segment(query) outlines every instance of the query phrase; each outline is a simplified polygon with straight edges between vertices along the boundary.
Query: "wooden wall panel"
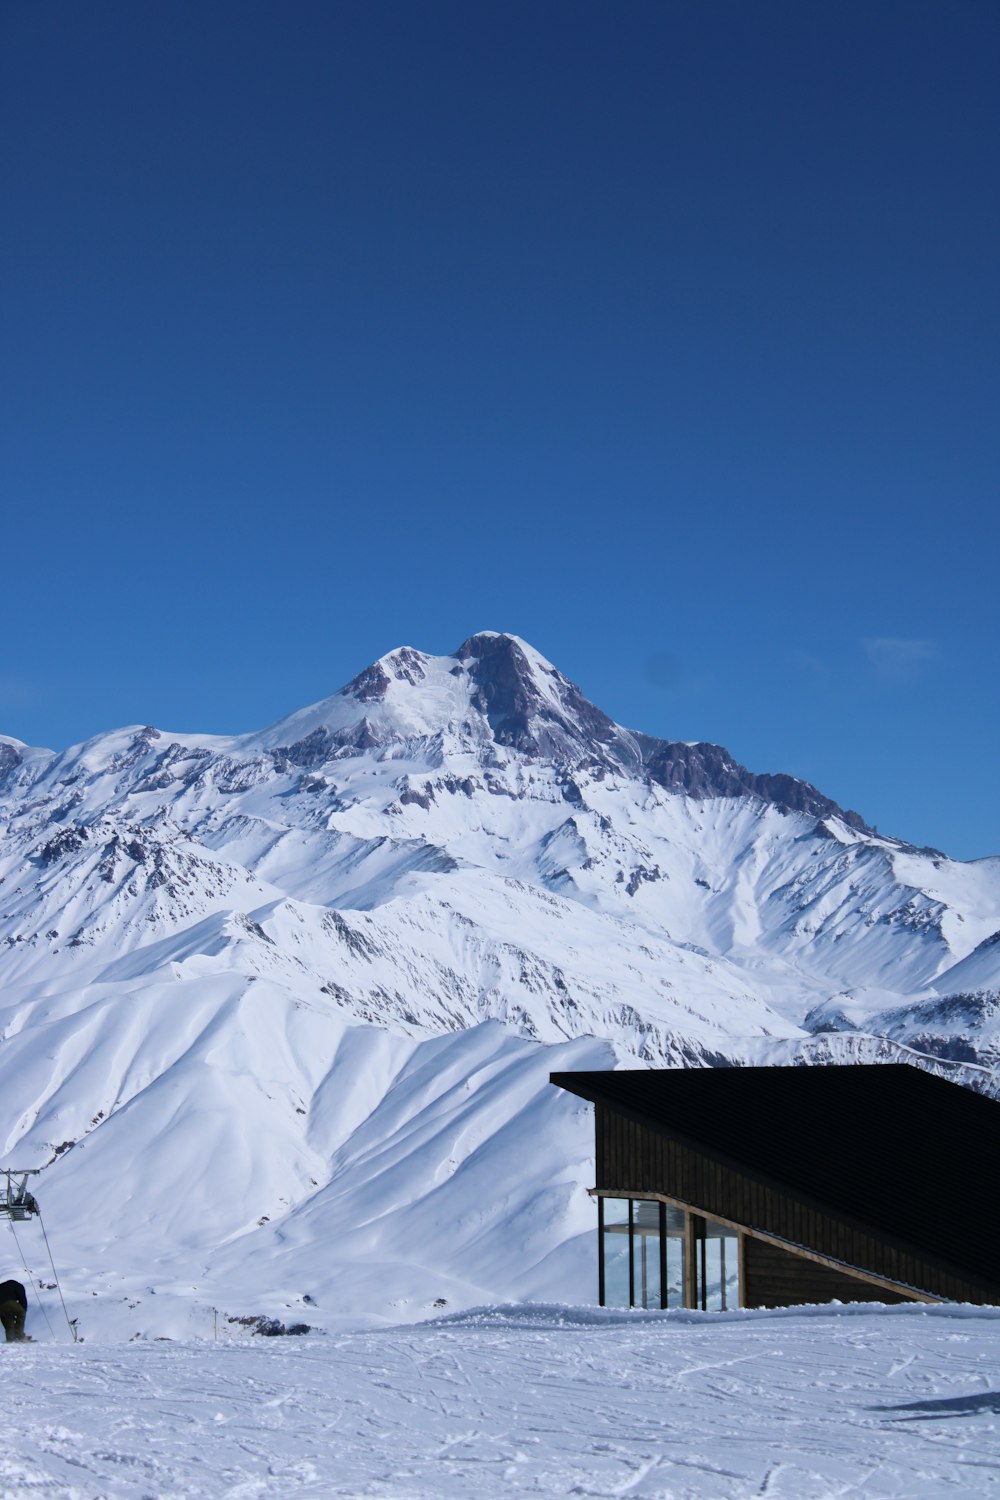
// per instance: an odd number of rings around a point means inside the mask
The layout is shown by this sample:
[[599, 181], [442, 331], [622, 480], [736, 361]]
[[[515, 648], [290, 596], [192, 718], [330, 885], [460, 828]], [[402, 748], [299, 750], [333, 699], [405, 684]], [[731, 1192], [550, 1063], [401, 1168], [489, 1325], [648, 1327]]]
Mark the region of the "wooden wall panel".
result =
[[903, 1249], [754, 1178], [601, 1104], [596, 1107], [597, 1188], [622, 1193], [660, 1193], [679, 1199], [704, 1212], [770, 1233], [852, 1266], [950, 1300], [984, 1302], [998, 1300], [995, 1289], [951, 1273]]
[[867, 1283], [760, 1240], [746, 1237], [744, 1252], [744, 1283], [741, 1290], [743, 1305], [747, 1307], [777, 1307], [814, 1303], [863, 1301], [893, 1303], [908, 1301], [906, 1297]]

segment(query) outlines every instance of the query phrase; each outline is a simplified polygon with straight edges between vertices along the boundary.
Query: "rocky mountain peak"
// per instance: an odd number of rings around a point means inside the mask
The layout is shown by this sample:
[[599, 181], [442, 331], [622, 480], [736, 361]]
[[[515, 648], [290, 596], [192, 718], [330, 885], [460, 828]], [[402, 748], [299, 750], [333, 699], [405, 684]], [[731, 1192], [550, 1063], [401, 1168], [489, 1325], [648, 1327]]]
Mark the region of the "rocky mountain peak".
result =
[[585, 696], [581, 689], [524, 639], [506, 632], [480, 631], [467, 638], [451, 656], [437, 657], [403, 645], [372, 662], [332, 697], [290, 716], [256, 738], [285, 763], [315, 768], [333, 759], [404, 740], [438, 740], [451, 726], [479, 724], [468, 746], [489, 760], [496, 746], [529, 760], [573, 768], [603, 768], [694, 799], [750, 797], [820, 819], [833, 816], [858, 832], [871, 832], [859, 814], [843, 809], [808, 783], [789, 775], [752, 773], [720, 745], [667, 740], [623, 728]]
[[345, 686], [341, 693], [363, 703], [378, 702], [383, 700], [393, 680], [405, 682], [413, 686], [424, 680], [426, 655], [409, 647], [403, 647], [390, 652], [367, 667]]
[[527, 643], [510, 634], [482, 632], [467, 639], [453, 655], [467, 669], [472, 687], [471, 706], [488, 721], [494, 741], [534, 758], [606, 761], [609, 756], [618, 763], [638, 764], [638, 753], [630, 736], [584, 696], [580, 689]]

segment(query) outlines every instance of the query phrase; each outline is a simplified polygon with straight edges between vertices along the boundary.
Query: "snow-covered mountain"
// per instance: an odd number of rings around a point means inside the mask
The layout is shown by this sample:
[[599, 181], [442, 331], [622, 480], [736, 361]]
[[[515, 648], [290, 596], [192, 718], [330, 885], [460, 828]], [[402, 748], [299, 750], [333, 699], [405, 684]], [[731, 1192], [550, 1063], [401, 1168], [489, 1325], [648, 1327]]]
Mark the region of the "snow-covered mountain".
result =
[[[312, 1299], [326, 1317], [336, 1310], [417, 1316], [440, 1295], [451, 1304], [517, 1295], [591, 1297], [590, 1123], [576, 1102], [546, 1086], [550, 1068], [897, 1057], [901, 1047], [990, 1090], [1000, 1031], [1000, 858], [964, 864], [882, 835], [799, 779], [750, 773], [716, 745], [667, 742], [617, 726], [533, 648], [512, 635], [481, 633], [444, 658], [403, 647], [376, 661], [338, 693], [257, 733], [223, 739], [129, 727], [57, 754], [0, 738], [0, 1153], [13, 1166], [50, 1165], [38, 1190], [70, 1266], [135, 1302], [141, 1287], [174, 1288], [185, 1303]], [[122, 1316], [121, 1328], [145, 1326], [149, 1298]]]

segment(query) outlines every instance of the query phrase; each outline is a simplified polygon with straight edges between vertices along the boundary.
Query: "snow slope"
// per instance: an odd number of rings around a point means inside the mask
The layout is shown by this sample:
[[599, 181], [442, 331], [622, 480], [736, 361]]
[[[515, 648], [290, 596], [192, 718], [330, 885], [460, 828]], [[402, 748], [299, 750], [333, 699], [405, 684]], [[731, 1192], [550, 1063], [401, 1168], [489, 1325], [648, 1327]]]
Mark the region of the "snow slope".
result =
[[496, 1308], [416, 1326], [287, 1339], [63, 1347], [23, 1345], [3, 1349], [6, 1439], [0, 1452], [0, 1486], [7, 1500], [54, 1494], [65, 1500], [219, 1500], [255, 1496], [465, 1500], [502, 1495], [609, 1497], [626, 1495], [640, 1500], [739, 1500], [760, 1494], [775, 1500], [932, 1500], [993, 1494], [1000, 1466], [999, 1313], [996, 1309], [853, 1306], [778, 1313], [618, 1314], [573, 1307]]
[[81, 1326], [125, 1337], [171, 1324], [166, 1304], [187, 1306], [194, 1334], [216, 1306], [226, 1315], [311, 1306], [324, 1327], [341, 1315], [420, 1319], [444, 1296], [452, 1306], [528, 1296], [585, 1300], [593, 1295], [592, 1125], [584, 1108], [546, 1084], [551, 1069], [891, 1058], [920, 1052], [927, 1064], [992, 1092], [1000, 997], [1000, 859], [963, 864], [881, 835], [800, 780], [748, 772], [719, 747], [660, 741], [614, 724], [550, 663], [517, 637], [482, 632], [445, 658], [403, 648], [375, 662], [339, 692], [257, 733], [221, 738], [128, 727], [58, 754], [0, 741], [0, 1164], [46, 1167], [38, 1187]]

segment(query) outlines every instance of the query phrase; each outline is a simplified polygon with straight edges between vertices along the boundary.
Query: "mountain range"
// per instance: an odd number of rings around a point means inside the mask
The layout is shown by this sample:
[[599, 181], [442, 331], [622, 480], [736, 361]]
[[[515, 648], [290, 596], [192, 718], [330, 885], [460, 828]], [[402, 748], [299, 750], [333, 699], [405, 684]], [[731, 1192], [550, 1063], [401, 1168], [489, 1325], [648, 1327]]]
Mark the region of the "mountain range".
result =
[[700, 1066], [908, 1058], [993, 1093], [1000, 1029], [1000, 857], [964, 863], [885, 835], [799, 778], [750, 772], [718, 745], [668, 741], [618, 726], [529, 644], [512, 635], [481, 632], [444, 658], [403, 647], [374, 662], [337, 693], [258, 732], [225, 738], [130, 726], [57, 753], [0, 737], [0, 1145], [3, 1165], [44, 1168], [37, 1187], [73, 1293], [93, 1323], [114, 1335], [203, 1330], [209, 1309], [308, 1313], [315, 1320], [419, 1317], [430, 1307], [513, 1297], [594, 1300], [591, 1131], [585, 1108], [547, 1085], [548, 1071], [623, 1065]]

